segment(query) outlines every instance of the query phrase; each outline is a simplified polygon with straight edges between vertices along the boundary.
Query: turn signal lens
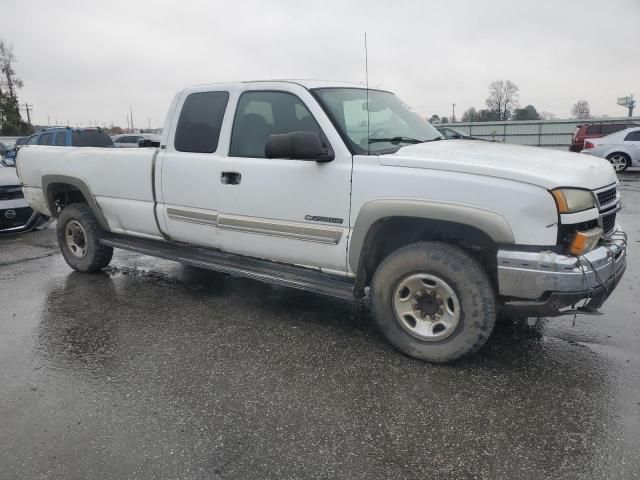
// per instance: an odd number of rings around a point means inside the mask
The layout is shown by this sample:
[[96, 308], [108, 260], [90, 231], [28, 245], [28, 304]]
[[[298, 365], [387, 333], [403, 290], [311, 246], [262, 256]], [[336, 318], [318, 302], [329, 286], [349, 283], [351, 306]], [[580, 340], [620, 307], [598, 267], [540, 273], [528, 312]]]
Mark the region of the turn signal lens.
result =
[[576, 232], [569, 248], [569, 252], [571, 255], [578, 256], [589, 252], [598, 244], [603, 232], [602, 228], [597, 227], [584, 232]]
[[596, 207], [594, 194], [590, 191], [586, 190], [565, 188], [553, 190], [551, 192], [556, 202], [559, 213], [574, 213]]

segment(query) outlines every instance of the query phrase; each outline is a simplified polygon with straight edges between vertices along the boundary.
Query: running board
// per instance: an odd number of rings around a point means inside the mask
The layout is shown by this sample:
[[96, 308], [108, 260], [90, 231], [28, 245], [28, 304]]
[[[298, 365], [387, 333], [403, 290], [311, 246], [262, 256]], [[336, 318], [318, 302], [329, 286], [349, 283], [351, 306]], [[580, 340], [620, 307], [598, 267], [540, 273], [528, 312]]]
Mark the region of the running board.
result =
[[324, 273], [316, 270], [231, 254], [215, 250], [177, 243], [145, 239], [123, 235], [111, 234], [99, 240], [102, 245], [133, 251], [142, 254], [174, 261], [201, 268], [252, 279], [271, 284], [299, 289], [338, 298], [353, 300], [354, 283], [350, 278]]

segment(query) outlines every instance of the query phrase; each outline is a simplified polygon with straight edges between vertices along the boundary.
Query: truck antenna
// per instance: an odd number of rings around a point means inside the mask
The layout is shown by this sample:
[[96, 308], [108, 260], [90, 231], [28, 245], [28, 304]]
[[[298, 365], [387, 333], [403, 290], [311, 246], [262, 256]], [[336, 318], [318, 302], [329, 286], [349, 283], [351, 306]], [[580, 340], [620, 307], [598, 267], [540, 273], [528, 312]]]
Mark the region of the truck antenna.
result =
[[364, 38], [365, 60], [365, 68], [366, 104], [365, 102], [367, 113], [367, 154], [370, 155], [370, 122], [369, 99], [369, 92], [368, 69], [368, 57], [367, 38], [367, 34], [368, 33], [364, 32]]

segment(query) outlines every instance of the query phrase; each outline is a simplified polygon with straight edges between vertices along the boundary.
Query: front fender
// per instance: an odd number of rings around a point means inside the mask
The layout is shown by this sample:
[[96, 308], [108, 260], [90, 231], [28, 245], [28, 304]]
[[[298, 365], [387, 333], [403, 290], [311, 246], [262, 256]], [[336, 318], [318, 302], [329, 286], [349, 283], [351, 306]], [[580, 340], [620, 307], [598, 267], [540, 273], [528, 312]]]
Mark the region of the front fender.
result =
[[358, 215], [352, 231], [349, 249], [349, 265], [353, 271], [357, 272], [361, 254], [367, 235], [371, 228], [377, 221], [391, 217], [412, 217], [453, 222], [474, 227], [486, 233], [491, 239], [500, 244], [515, 243], [514, 235], [506, 219], [501, 215], [495, 212], [477, 207], [446, 202], [427, 201], [411, 199], [381, 199], [370, 201], [363, 205]]

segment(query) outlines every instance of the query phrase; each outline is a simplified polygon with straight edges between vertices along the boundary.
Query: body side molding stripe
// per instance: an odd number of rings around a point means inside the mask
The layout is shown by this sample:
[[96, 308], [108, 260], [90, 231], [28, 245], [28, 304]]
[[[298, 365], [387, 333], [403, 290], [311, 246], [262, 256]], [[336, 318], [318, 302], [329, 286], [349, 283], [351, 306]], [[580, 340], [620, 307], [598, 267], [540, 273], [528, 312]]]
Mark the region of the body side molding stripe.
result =
[[218, 216], [217, 212], [206, 211], [191, 209], [187, 209], [168, 207], [167, 212], [168, 217], [173, 220], [213, 226], [218, 226]]
[[219, 227], [223, 229], [258, 234], [274, 236], [300, 240], [331, 244], [338, 244], [341, 238], [343, 233], [342, 229], [322, 227], [300, 223], [261, 219], [256, 218], [221, 214], [219, 220]]
[[217, 227], [223, 230], [235, 231], [263, 235], [275, 236], [285, 238], [329, 244], [338, 244], [343, 234], [343, 229], [312, 225], [300, 222], [291, 222], [243, 216], [220, 214], [214, 211], [188, 208], [167, 207], [167, 216], [172, 220]]

